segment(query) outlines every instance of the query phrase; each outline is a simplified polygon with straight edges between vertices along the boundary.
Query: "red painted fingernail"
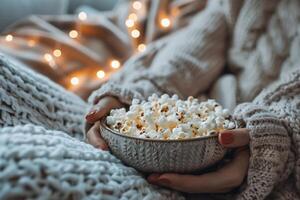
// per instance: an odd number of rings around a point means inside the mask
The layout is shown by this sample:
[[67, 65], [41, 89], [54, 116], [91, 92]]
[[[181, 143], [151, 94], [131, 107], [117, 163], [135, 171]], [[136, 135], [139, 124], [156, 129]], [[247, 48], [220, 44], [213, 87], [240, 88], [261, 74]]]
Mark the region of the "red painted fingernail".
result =
[[96, 148], [104, 151], [108, 151], [109, 150], [109, 146], [108, 148], [107, 144], [101, 144], [103, 143], [95, 145], [93, 146]]
[[109, 149], [109, 148], [106, 144], [104, 145], [103, 145], [101, 149], [104, 151], [108, 151]]
[[152, 183], [156, 182], [157, 180], [158, 182], [158, 179], [160, 175], [161, 174], [152, 174], [148, 176], [148, 181]]
[[165, 185], [170, 185], [170, 183], [171, 183], [169, 179], [163, 178], [159, 178], [158, 183]]
[[92, 110], [94, 111], [90, 111], [86, 116], [86, 119], [90, 117], [96, 113], [96, 110]]
[[220, 140], [221, 144], [227, 145], [233, 143], [234, 139], [234, 137], [232, 133], [228, 132], [224, 132], [220, 134]]

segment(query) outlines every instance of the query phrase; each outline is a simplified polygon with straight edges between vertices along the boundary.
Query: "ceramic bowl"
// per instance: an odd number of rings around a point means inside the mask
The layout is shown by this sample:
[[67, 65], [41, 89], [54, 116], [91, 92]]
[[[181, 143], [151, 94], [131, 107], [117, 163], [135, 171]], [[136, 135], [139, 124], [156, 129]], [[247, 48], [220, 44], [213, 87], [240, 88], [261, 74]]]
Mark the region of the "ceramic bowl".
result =
[[151, 173], [162, 173], [166, 172], [185, 173], [190, 173], [204, 169], [216, 163], [222, 159], [226, 153], [226, 149], [221, 146], [218, 142], [218, 138], [217, 134], [190, 139], [174, 140], [145, 139], [128, 136], [117, 132], [109, 128], [106, 124], [105, 118], [101, 122], [101, 134], [103, 138], [107, 143], [112, 153], [127, 165], [132, 167], [142, 172]]

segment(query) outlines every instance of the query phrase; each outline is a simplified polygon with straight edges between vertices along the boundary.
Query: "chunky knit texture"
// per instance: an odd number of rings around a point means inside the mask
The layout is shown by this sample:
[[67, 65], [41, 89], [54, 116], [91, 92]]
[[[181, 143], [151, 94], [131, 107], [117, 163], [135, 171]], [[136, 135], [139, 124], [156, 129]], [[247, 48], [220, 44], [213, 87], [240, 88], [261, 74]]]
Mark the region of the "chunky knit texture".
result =
[[111, 200], [128, 199], [183, 199], [179, 195], [174, 192], [152, 186], [134, 169], [125, 166], [117, 159], [113, 155], [106, 151], [100, 151], [89, 145], [69, 136], [64, 132], [52, 130], [48, 130], [42, 127], [29, 124], [3, 128], [0, 131], [0, 199], [42, 199], [49, 200], [65, 199], [90, 200], [107, 199]]
[[82, 141], [81, 127], [84, 122], [83, 118], [87, 105], [80, 99], [54, 83], [26, 68], [21, 64], [10, 60], [1, 55], [0, 60], [0, 184], [0, 199], [54, 199], [112, 199], [183, 199], [178, 193], [152, 186], [135, 170], [124, 165], [109, 152], [101, 151]]
[[45, 77], [38, 74], [25, 67], [21, 64], [8, 58], [3, 55], [0, 55], [0, 107], [0, 127], [7, 126], [23, 125], [29, 123], [43, 126], [50, 129], [60, 130], [78, 138], [82, 138], [82, 117], [86, 111], [87, 106], [86, 103], [77, 96], [67, 91], [58, 85], [54, 83]]

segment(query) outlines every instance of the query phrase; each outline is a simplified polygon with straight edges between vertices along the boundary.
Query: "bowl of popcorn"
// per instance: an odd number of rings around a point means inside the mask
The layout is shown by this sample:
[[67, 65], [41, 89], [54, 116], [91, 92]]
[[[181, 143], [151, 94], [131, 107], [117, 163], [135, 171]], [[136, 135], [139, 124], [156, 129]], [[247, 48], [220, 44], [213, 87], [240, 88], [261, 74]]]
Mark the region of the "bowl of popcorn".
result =
[[177, 173], [189, 173], [204, 169], [215, 164], [224, 157], [226, 150], [218, 142], [218, 132], [227, 129], [233, 129], [237, 126], [232, 119], [227, 109], [223, 109], [221, 105], [214, 100], [210, 99], [206, 101], [200, 102], [196, 98], [190, 97], [186, 100], [180, 100], [176, 94], [171, 97], [165, 94], [159, 97], [154, 94], [145, 101], [141, 101], [133, 99], [132, 104], [126, 112], [125, 108], [111, 110], [110, 114], [101, 121], [101, 134], [103, 138], [107, 143], [112, 153], [126, 164], [140, 171], [150, 173], [176, 172]]

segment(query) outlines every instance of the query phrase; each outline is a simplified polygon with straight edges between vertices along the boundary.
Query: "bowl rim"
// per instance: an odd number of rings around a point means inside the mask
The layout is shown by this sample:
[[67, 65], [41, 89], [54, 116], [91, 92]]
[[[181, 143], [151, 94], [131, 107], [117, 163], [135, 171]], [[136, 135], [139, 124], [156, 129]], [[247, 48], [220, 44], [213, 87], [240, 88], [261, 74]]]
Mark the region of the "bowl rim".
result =
[[162, 143], [171, 142], [190, 142], [194, 141], [203, 140], [211, 138], [217, 138], [218, 136], [218, 134], [215, 134], [207, 136], [203, 136], [194, 138], [182, 139], [172, 139], [168, 140], [156, 139], [140, 138], [132, 136], [129, 136], [119, 133], [116, 131], [108, 127], [106, 123], [106, 117], [105, 117], [100, 120], [100, 126], [105, 129], [116, 135], [120, 136], [125, 138], [132, 139], [149, 142], [164, 142]]

